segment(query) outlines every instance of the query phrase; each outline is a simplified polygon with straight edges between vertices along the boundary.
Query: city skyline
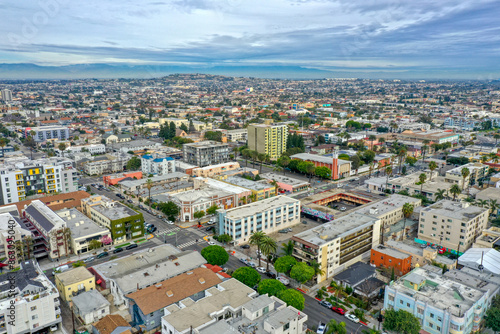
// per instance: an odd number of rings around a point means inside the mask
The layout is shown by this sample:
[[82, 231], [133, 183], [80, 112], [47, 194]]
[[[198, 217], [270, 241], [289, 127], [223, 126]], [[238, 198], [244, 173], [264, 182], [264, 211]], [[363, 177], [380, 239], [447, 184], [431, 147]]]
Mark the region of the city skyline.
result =
[[[92, 65], [85, 76], [85, 68], [73, 72], [74, 77], [87, 77], [100, 71], [95, 64], [113, 65], [108, 77], [120, 75], [134, 77], [140, 76], [141, 66], [149, 66], [151, 76], [179, 72], [195, 72], [249, 76], [255, 69], [256, 76], [310, 78], [333, 77], [457, 79], [491, 80], [500, 78], [500, 71], [497, 56], [500, 45], [498, 35], [499, 26], [496, 20], [498, 9], [494, 1], [453, 1], [417, 3], [390, 1], [259, 1], [247, 2], [240, 0], [208, 1], [197, 0], [183, 1], [158, 1], [139, 4], [131, 1], [71, 3], [63, 0], [29, 1], [17, 4], [1, 5], [4, 13], [0, 26], [6, 37], [0, 41], [0, 62], [6, 70], [3, 78], [29, 77], [29, 69], [11, 64], [35, 64], [43, 67], [47, 78], [60, 76], [55, 70], [68, 65]], [[270, 75], [267, 69], [275, 69]]]

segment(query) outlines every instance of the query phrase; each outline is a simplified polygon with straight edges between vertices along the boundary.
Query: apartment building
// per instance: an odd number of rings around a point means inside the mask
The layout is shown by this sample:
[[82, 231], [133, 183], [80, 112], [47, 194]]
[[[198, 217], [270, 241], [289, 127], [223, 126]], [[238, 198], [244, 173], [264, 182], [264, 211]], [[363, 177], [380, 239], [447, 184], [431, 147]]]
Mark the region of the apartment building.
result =
[[293, 256], [299, 261], [309, 262], [313, 260], [319, 263], [324, 274], [317, 276], [317, 284], [344, 270], [351, 265], [365, 257], [369, 257], [370, 250], [379, 244], [380, 236], [380, 219], [375, 217], [355, 212], [349, 214], [324, 224], [295, 235], [290, 239], [294, 242], [294, 247]]
[[52, 260], [58, 259], [64, 256], [72, 254], [71, 243], [71, 231], [67, 227], [66, 222], [59, 216], [39, 200], [34, 200], [24, 208], [23, 215], [33, 236], [34, 256], [41, 257], [46, 255]]
[[411, 313], [419, 320], [422, 329], [429, 333], [434, 334], [446, 333], [467, 334], [478, 331], [488, 306], [491, 290], [483, 291], [478, 287], [451, 279], [441, 274], [441, 269], [428, 265], [421, 268], [416, 268], [403, 277], [385, 287], [384, 304], [384, 309], [403, 310]]
[[2, 100], [6, 102], [11, 102], [12, 100], [12, 91], [8, 89], [5, 89], [0, 91]]
[[184, 162], [201, 167], [217, 164], [229, 162], [230, 149], [228, 144], [225, 144], [214, 141], [203, 141], [201, 142], [185, 144], [183, 146], [183, 158]]
[[144, 236], [144, 219], [142, 214], [132, 209], [120, 202], [115, 201], [100, 195], [95, 195], [82, 200], [82, 209], [85, 214], [94, 221], [110, 230], [114, 244], [119, 244], [129, 240], [130, 240]]
[[193, 176], [204, 177], [212, 177], [216, 175], [219, 175], [223, 173], [228, 171], [232, 171], [236, 170], [240, 168], [240, 164], [237, 162], [227, 162], [227, 163], [205, 166], [207, 167], [196, 168], [192, 170], [192, 174]]
[[84, 152], [88, 152], [93, 155], [100, 154], [104, 154], [106, 151], [106, 145], [104, 144], [90, 144], [92, 145], [87, 145], [71, 146], [68, 148], [66, 152], [77, 153]]
[[23, 257], [28, 257], [25, 239], [31, 237], [31, 231], [22, 226], [18, 220], [10, 211], [14, 211], [17, 213], [16, 207], [12, 204], [11, 208], [0, 213], [0, 258], [7, 259], [3, 262], [17, 268]]
[[[485, 180], [485, 178], [488, 174], [489, 170], [489, 166], [478, 162], [476, 163], [470, 163], [451, 169], [446, 172], [445, 177], [446, 182], [453, 184], [457, 184], [461, 187], [465, 188], [469, 186], [477, 185], [481, 181]], [[465, 186], [464, 183], [464, 179], [462, 176], [462, 168], [467, 168], [470, 172], [469, 176], [465, 180]]]
[[33, 130], [34, 132], [33, 139], [37, 142], [45, 142], [48, 140], [59, 140], [63, 141], [68, 140], [70, 136], [68, 127], [52, 125], [51, 126], [31, 127], [25, 128], [23, 132], [23, 137], [26, 138], [32, 135]]
[[165, 314], [161, 319], [161, 334], [168, 334], [175, 333], [180, 334], [195, 333], [202, 334], [225, 333], [285, 334], [305, 334], [308, 326], [304, 325], [308, 318], [306, 314], [290, 306], [275, 296], [259, 295], [247, 286], [235, 279], [232, 278], [206, 290], [206, 297], [199, 299], [188, 297], [165, 308]]
[[[21, 262], [21, 268], [17, 271], [9, 273], [9, 280], [5, 277], [0, 284], [0, 333], [13, 334], [18, 334], [52, 332], [60, 330], [62, 325], [61, 308], [60, 310], [59, 294], [52, 282], [47, 278], [35, 260]], [[13, 312], [15, 316], [15, 320], [9, 317]], [[15, 308], [12, 312], [12, 304]]]
[[475, 127], [476, 127], [481, 123], [477, 120], [472, 118], [458, 117], [449, 117], [445, 119], [443, 124], [444, 128], [459, 129], [457, 130], [468, 131], [473, 131]]
[[490, 209], [472, 205], [466, 202], [456, 202], [449, 200], [441, 200], [425, 208], [420, 211], [418, 238], [425, 243], [439, 245], [449, 250], [457, 251], [459, 246], [461, 252], [469, 249], [482, 232], [487, 227], [489, 212]]
[[88, 291], [95, 290], [95, 277], [91, 274], [85, 266], [81, 266], [62, 273], [55, 274], [55, 284], [60, 293], [61, 299], [67, 302], [71, 302], [72, 298], [84, 292]]
[[248, 138], [248, 129], [244, 128], [243, 129], [227, 130], [226, 135], [228, 140], [232, 142], [237, 142], [241, 141], [242, 142], [246, 142]]
[[88, 175], [100, 175], [106, 173], [110, 174], [111, 173], [122, 172], [126, 168], [127, 162], [131, 159], [132, 155], [125, 153], [113, 153], [100, 156], [96, 157], [92, 160], [82, 160], [79, 164], [84, 172]]
[[248, 135], [248, 146], [250, 150], [267, 155], [273, 160], [278, 159], [286, 151], [287, 147], [288, 129], [289, 131], [288, 125], [284, 124], [275, 124], [271, 125], [261, 124], [251, 124], [247, 127]]
[[271, 198], [245, 205], [240, 207], [227, 210], [225, 209], [219, 209], [216, 214], [218, 223], [218, 234], [229, 234], [236, 244], [241, 243], [247, 243], [252, 233], [259, 231], [270, 233], [298, 224], [300, 221], [300, 212], [301, 208], [300, 201], [286, 196], [279, 196]]
[[93, 239], [105, 244], [104, 240], [110, 240], [112, 239], [110, 230], [99, 225], [81, 212], [74, 208], [69, 208], [56, 211], [56, 214], [62, 218], [66, 222], [67, 226], [71, 231], [71, 248], [75, 254], [80, 255], [92, 251], [89, 244]]
[[4, 164], [0, 169], [0, 205], [14, 203], [25, 200], [26, 196], [37, 194], [43, 194], [66, 193], [76, 191], [78, 187], [77, 171], [71, 165], [71, 161], [59, 158], [55, 158], [32, 160], [24, 157], [20, 158], [5, 159]]
[[175, 172], [175, 160], [170, 157], [161, 157], [157, 154], [150, 155], [148, 154], [141, 157], [141, 169], [144, 174], [149, 175], [147, 174], [160, 175], [169, 174]]

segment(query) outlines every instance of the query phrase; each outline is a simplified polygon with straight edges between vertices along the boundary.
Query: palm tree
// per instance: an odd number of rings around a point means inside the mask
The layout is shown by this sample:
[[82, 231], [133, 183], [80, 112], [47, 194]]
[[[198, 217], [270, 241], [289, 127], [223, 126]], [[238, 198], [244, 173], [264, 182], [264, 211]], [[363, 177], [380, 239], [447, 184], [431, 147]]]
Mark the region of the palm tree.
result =
[[279, 163], [283, 168], [283, 172], [285, 176], [285, 173], [286, 169], [289, 164], [291, 160], [288, 156], [284, 155], [279, 159]]
[[275, 187], [275, 196], [278, 196], [278, 192], [279, 186], [277, 181], [273, 179], [273, 180], [269, 183]]
[[250, 151], [250, 154], [252, 158], [252, 162], [253, 168], [255, 168], [255, 164], [259, 156], [259, 153], [256, 151]]
[[318, 276], [319, 275], [323, 276], [325, 273], [325, 271], [321, 269], [321, 264], [314, 260], [313, 259], [310, 263], [309, 261], [309, 266], [313, 268], [314, 270], [314, 276]]
[[476, 205], [484, 208], [484, 207], [488, 205], [488, 201], [486, 200], [482, 200], [480, 199], [475, 202]]
[[249, 239], [249, 243], [253, 245], [256, 245], [258, 250], [257, 253], [259, 254], [258, 259], [258, 265], [260, 268], [261, 264], [261, 260], [260, 256], [261, 252], [260, 251], [263, 240], [263, 239], [267, 237], [264, 231], [256, 231], [251, 235]]
[[499, 138], [500, 140], [500, 135], [499, 133], [495, 133], [493, 136], [493, 137], [495, 140], [495, 147], [497, 144]]
[[72, 235], [71, 233], [71, 229], [66, 227], [62, 229], [63, 238], [64, 238], [65, 247], [65, 251], [66, 257], [69, 257], [69, 244], [71, 240]]
[[150, 205], [150, 208], [152, 204], [151, 201], [151, 190], [154, 186], [154, 182], [150, 179], [148, 178], [146, 181], [145, 186], [148, 190], [149, 207]]
[[347, 334], [347, 331], [346, 326], [344, 322], [337, 322], [336, 320], [332, 319], [328, 322], [326, 334]]
[[425, 173], [421, 173], [419, 176], [419, 182], [421, 186], [420, 194], [422, 194], [423, 188], [423, 184], [424, 184], [427, 177]]
[[399, 173], [403, 172], [402, 171], [402, 164], [404, 160], [404, 156], [405, 158], [407, 154], [407, 149], [403, 147], [403, 148], [400, 149], [398, 154], [399, 166]]
[[427, 145], [423, 145], [421, 148], [422, 155], [423, 159], [423, 162], [425, 162], [425, 155], [426, 151], [428, 148], [428, 146]]
[[445, 197], [446, 190], [444, 189], [439, 189], [438, 187], [436, 194], [435, 192], [435, 197], [436, 201], [443, 200]]
[[457, 195], [461, 194], [462, 191], [458, 185], [459, 184], [453, 184], [449, 190], [449, 191], [453, 196], [453, 200], [455, 201]]
[[257, 194], [252, 192], [252, 193], [249, 197], [250, 201], [252, 202], [256, 202], [257, 200]]
[[430, 181], [432, 181], [432, 175], [434, 170], [438, 168], [437, 163], [434, 161], [430, 161], [428, 166], [430, 170]]
[[275, 240], [269, 236], [265, 236], [262, 240], [260, 246], [263, 254], [266, 256], [267, 260], [267, 271], [269, 271], [269, 264], [271, 259], [271, 254], [276, 253], [278, 246]]
[[65, 151], [67, 147], [66, 143], [59, 143], [58, 148], [61, 151], [62, 155], [63, 157], [64, 155], [64, 151]]
[[500, 205], [497, 201], [497, 200], [490, 199], [489, 204], [490, 210], [491, 210], [490, 214], [492, 214], [497, 211], [500, 207]]
[[263, 163], [266, 159], [266, 155], [262, 153], [259, 153], [257, 156], [258, 161], [259, 159], [260, 165], [259, 173], [262, 173], [262, 167]]
[[387, 191], [388, 187], [388, 182], [389, 178], [392, 173], [392, 171], [393, 171], [391, 166], [389, 166], [391, 165], [387, 166], [385, 170], [387, 178], [386, 179], [386, 188], [385, 188]]
[[2, 149], [2, 156], [4, 156], [4, 148], [7, 144], [7, 140], [4, 138], [0, 138], [0, 146]]
[[372, 161], [369, 165], [369, 177], [370, 179], [374, 168], [374, 164]]
[[461, 169], [461, 173], [463, 180], [462, 191], [464, 190], [465, 186], [465, 182], [466, 178], [470, 175], [470, 170], [466, 167], [465, 167]]
[[378, 138], [374, 135], [370, 135], [368, 138], [371, 143], [371, 148], [369, 149], [373, 150], [374, 141]]
[[404, 240], [404, 237], [406, 234], [405, 230], [406, 226], [406, 220], [413, 214], [414, 208], [413, 204], [409, 203], [404, 203], [402, 208], [403, 216], [405, 217], [404, 221], [404, 225], [403, 232], [402, 240]]
[[250, 150], [248, 149], [243, 149], [241, 153], [245, 160], [246, 166], [244, 167], [248, 167], [248, 160], [251, 156]]
[[284, 255], [287, 256], [292, 256], [294, 248], [294, 242], [291, 240], [290, 240], [286, 243], [282, 243], [283, 251]]
[[237, 161], [237, 160], [239, 149], [238, 147], [233, 147], [232, 151], [234, 152], [235, 161]]
[[305, 170], [308, 175], [309, 173], [309, 183], [311, 183], [311, 181], [313, 174], [314, 173], [316, 168], [313, 163], [309, 163], [311, 164], [307, 164], [306, 169], [307, 170]]

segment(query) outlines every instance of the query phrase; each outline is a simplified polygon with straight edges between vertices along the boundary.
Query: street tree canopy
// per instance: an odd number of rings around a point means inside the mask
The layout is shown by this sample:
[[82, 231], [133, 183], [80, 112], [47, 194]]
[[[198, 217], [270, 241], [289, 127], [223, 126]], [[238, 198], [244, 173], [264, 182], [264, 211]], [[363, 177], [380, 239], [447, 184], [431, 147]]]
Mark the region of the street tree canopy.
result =
[[299, 262], [293, 266], [290, 272], [290, 277], [297, 280], [298, 281], [303, 284], [308, 281], [313, 277], [315, 272], [313, 268], [308, 265], [304, 262]]
[[282, 291], [286, 290], [286, 289], [285, 285], [278, 280], [274, 279], [265, 279], [260, 282], [258, 287], [258, 291], [261, 295], [265, 294], [269, 294], [271, 296], [276, 296]]
[[275, 261], [275, 262], [274, 266], [277, 272], [280, 273], [288, 273], [297, 262], [297, 260], [292, 256], [284, 256], [279, 258]]
[[250, 267], [240, 267], [234, 271], [232, 276], [239, 281], [248, 286], [252, 288], [260, 282], [261, 278], [260, 274], [254, 269]]
[[418, 334], [421, 328], [419, 321], [414, 315], [406, 311], [402, 310], [395, 311], [394, 309], [389, 309], [385, 311], [384, 320], [384, 324], [383, 322], [384, 329], [404, 334]]
[[174, 221], [175, 221], [178, 216], [180, 212], [180, 209], [174, 202], [170, 201], [168, 202], [162, 202], [158, 204], [157, 209], [161, 211], [166, 215], [169, 220]]
[[285, 302], [288, 306], [291, 306], [297, 309], [302, 311], [304, 308], [305, 299], [301, 292], [298, 291], [294, 289], [289, 289], [282, 291], [278, 294], [278, 298]]
[[217, 245], [211, 245], [202, 249], [201, 254], [209, 264], [216, 265], [220, 266], [226, 264], [229, 259], [229, 255], [226, 250], [222, 247]]

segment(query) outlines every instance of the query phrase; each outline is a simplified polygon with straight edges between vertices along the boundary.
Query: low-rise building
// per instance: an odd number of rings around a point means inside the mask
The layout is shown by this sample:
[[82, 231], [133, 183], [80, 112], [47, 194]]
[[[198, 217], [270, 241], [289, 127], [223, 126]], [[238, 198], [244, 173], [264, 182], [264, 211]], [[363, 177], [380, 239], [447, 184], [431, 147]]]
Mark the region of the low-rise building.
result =
[[175, 160], [170, 157], [161, 157], [158, 155], [148, 155], [150, 154], [141, 156], [141, 168], [143, 173], [147, 175], [149, 174], [158, 175], [163, 175], [173, 173], [175, 172]]
[[83, 152], [88, 152], [93, 155], [106, 153], [106, 148], [105, 144], [90, 144], [92, 145], [87, 145], [71, 146], [68, 148], [66, 152], [76, 153]]
[[201, 142], [185, 144], [183, 146], [183, 158], [184, 162], [202, 167], [218, 164], [225, 163], [229, 161], [230, 150], [228, 144], [225, 144], [214, 141], [203, 141]]
[[378, 267], [389, 268], [394, 269], [395, 275], [399, 276], [407, 274], [411, 270], [412, 260], [412, 256], [388, 247], [382, 245], [378, 245], [371, 250], [370, 263]]
[[259, 231], [270, 233], [298, 224], [300, 221], [300, 201], [286, 196], [279, 196], [231, 209], [221, 209], [217, 210], [218, 234], [226, 234], [230, 235], [235, 243], [247, 243], [252, 233]]
[[[14, 334], [37, 333], [60, 330], [62, 319], [59, 298], [59, 293], [53, 284], [45, 275], [35, 260], [22, 262], [19, 270], [8, 274], [9, 278], [0, 282], [0, 333]], [[14, 319], [10, 318], [11, 313], [15, 315]]]
[[310, 183], [309, 182], [298, 179], [288, 176], [270, 172], [271, 173], [260, 174], [261, 178], [266, 179], [270, 182], [276, 182], [278, 186], [278, 192], [283, 193], [294, 193], [298, 192], [305, 191], [309, 188]]
[[231, 176], [224, 179], [223, 181], [237, 186], [245, 188], [251, 191], [253, 195], [257, 201], [269, 198], [275, 196], [276, 192], [276, 187], [266, 182], [260, 182], [247, 179], [242, 177], [236, 176]]
[[316, 277], [318, 283], [327, 279], [365, 257], [369, 257], [370, 250], [379, 244], [380, 236], [380, 219], [374, 217], [354, 212], [316, 227], [294, 235], [291, 239], [294, 243], [294, 250], [293, 255], [297, 260], [302, 261], [309, 262], [313, 260], [319, 263], [324, 274], [320, 274]]
[[[469, 186], [477, 185], [481, 181], [485, 181], [489, 171], [489, 166], [478, 162], [476, 163], [471, 163], [467, 164], [451, 169], [447, 171], [445, 177], [445, 181], [454, 184], [458, 184], [461, 188], [465, 188]], [[469, 171], [469, 176], [465, 178], [465, 186], [464, 183], [464, 179], [462, 175], [462, 170], [466, 167]]]
[[136, 211], [121, 203], [100, 195], [95, 195], [82, 200], [82, 207], [83, 211], [87, 216], [100, 225], [105, 227], [111, 231], [111, 235], [114, 243], [117, 244], [133, 239], [141, 237], [144, 235], [144, 219], [142, 213]]
[[232, 171], [240, 168], [240, 164], [237, 162], [227, 162], [229, 163], [224, 163], [215, 165], [211, 165], [203, 167], [193, 169], [192, 171], [192, 175], [194, 176], [203, 177], [212, 177], [216, 175], [219, 175], [227, 171]]
[[100, 242], [103, 240], [111, 240], [111, 234], [110, 230], [99, 225], [95, 222], [76, 209], [74, 208], [55, 211], [66, 223], [67, 227], [71, 230], [71, 248], [74, 254], [84, 254], [89, 252], [92, 250], [89, 243], [93, 240], [96, 240]]
[[291, 159], [295, 159], [303, 161], [309, 161], [314, 163], [315, 167], [325, 167], [329, 168], [332, 172], [331, 178], [335, 180], [340, 178], [347, 177], [351, 175], [351, 166], [352, 162], [347, 160], [339, 159], [337, 153], [333, 153], [332, 155], [328, 156], [323, 156], [314, 154], [304, 153], [298, 153], [290, 157]]
[[168, 334], [172, 333], [185, 334], [194, 331], [200, 334], [249, 332], [257, 334], [304, 334], [307, 328], [305, 324], [308, 318], [306, 314], [290, 306], [274, 296], [263, 295], [259, 296], [252, 289], [235, 279], [229, 279], [207, 290], [207, 297], [197, 300], [188, 297], [164, 309], [166, 314], [162, 318], [162, 334]]
[[169, 244], [165, 244], [157, 247], [147, 249], [143, 249], [126, 256], [100, 264], [95, 265], [88, 269], [93, 273], [96, 278], [96, 284], [105, 289], [109, 289], [113, 297], [114, 304], [117, 306], [122, 305], [128, 306], [128, 301], [125, 296], [135, 291], [155, 285], [169, 278], [197, 268], [206, 263], [206, 262], [199, 252], [191, 250], [185, 251], [181, 251]]
[[94, 157], [94, 160], [81, 160], [78, 164], [84, 172], [88, 175], [97, 175], [121, 172], [125, 169], [128, 162], [131, 159], [132, 155], [125, 153], [110, 153], [105, 155]]
[[472, 205], [466, 202], [456, 202], [449, 200], [441, 200], [421, 210], [420, 213], [418, 235], [418, 239], [429, 244], [439, 245], [450, 251], [456, 252], [459, 247], [462, 252], [470, 248], [476, 239], [487, 226], [488, 220], [489, 209]]
[[227, 139], [232, 142], [246, 142], [248, 137], [248, 130], [245, 128], [241, 128], [243, 129], [228, 130], [226, 133]]
[[109, 301], [105, 298], [96, 290], [91, 290], [82, 293], [72, 298], [72, 308], [73, 312], [78, 319], [85, 325], [89, 325], [98, 321], [102, 319], [110, 314], [110, 305]]
[[441, 274], [441, 269], [433, 270], [432, 265], [414, 269], [409, 273], [396, 281], [392, 281], [385, 289], [384, 302], [384, 310], [390, 309], [407, 311], [414, 315], [419, 321], [422, 329], [431, 334], [448, 333], [467, 334], [478, 331], [487, 308], [490, 295], [489, 291], [484, 292], [475, 287], [449, 279]]
[[84, 292], [88, 291], [95, 290], [95, 277], [88, 271], [86, 267], [81, 266], [62, 273], [57, 273], [55, 276], [55, 284], [60, 294], [61, 299], [67, 302], [71, 302], [72, 298]]
[[102, 319], [96, 323], [92, 324], [92, 334], [129, 334], [138, 332], [119, 314], [111, 314], [106, 316]]
[[482, 231], [480, 236], [476, 238], [474, 243], [473, 246], [475, 248], [489, 248], [500, 247], [500, 228], [493, 226], [489, 227], [489, 228]]

